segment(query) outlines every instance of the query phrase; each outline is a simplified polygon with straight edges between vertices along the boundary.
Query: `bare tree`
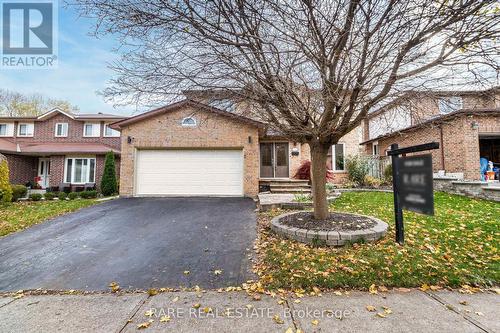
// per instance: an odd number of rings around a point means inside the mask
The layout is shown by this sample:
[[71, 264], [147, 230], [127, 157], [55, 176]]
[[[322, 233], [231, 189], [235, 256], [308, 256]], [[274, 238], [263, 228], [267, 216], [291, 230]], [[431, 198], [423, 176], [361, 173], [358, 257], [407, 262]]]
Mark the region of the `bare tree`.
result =
[[118, 75], [105, 93], [111, 98], [147, 102], [163, 100], [169, 95], [178, 95], [183, 89], [222, 89], [237, 95], [256, 106], [253, 110], [262, 121], [292, 140], [308, 144], [311, 150], [314, 217], [322, 220], [329, 215], [325, 188], [326, 162], [329, 147], [356, 127], [372, 108], [409, 89], [424, 89], [438, 86], [458, 68], [465, 69], [466, 76], [461, 76], [464, 82], [482, 82], [498, 69], [499, 6], [494, 0], [259, 0], [77, 0], [82, 15], [97, 18], [96, 32], [118, 34], [124, 46], [123, 60], [113, 65]]
[[78, 107], [71, 105], [68, 101], [48, 98], [38, 94], [25, 95], [18, 92], [2, 89], [0, 89], [0, 115], [23, 117], [35, 116], [43, 113], [55, 108], [71, 112], [77, 112], [79, 111]]

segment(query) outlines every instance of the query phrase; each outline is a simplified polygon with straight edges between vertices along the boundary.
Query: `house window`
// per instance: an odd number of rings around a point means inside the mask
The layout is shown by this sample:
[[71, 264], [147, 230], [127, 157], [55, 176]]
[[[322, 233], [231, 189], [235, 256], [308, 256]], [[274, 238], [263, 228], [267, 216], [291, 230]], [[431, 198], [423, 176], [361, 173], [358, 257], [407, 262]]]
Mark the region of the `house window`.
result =
[[438, 104], [439, 110], [441, 114], [446, 114], [457, 111], [463, 108], [463, 102], [461, 97], [457, 96], [452, 96], [454, 97], [447, 97], [439, 98]]
[[338, 144], [332, 146], [332, 166], [334, 171], [345, 171], [345, 165], [344, 161], [345, 153], [345, 146], [342, 142]]
[[181, 125], [187, 127], [193, 127], [197, 125], [195, 118], [191, 117], [187, 117], [183, 119]]
[[372, 153], [374, 156], [378, 156], [379, 154], [379, 145], [377, 144], [372, 144]]
[[93, 183], [95, 182], [95, 158], [67, 158], [65, 168], [65, 182], [70, 183], [76, 184]]
[[34, 132], [34, 124], [32, 123], [19, 123], [18, 128], [18, 133], [17, 135], [21, 137], [32, 137]]
[[55, 136], [58, 137], [67, 137], [68, 133], [68, 123], [56, 123], [55, 128]]
[[100, 135], [100, 124], [98, 123], [85, 123], [84, 126], [84, 131], [83, 136], [86, 137], [99, 137]]
[[120, 136], [120, 132], [110, 127], [110, 124], [105, 124], [104, 127], [104, 136], [107, 137], [118, 137]]
[[0, 136], [13, 136], [13, 133], [14, 127], [12, 123], [3, 123], [1, 124], [0, 125]]

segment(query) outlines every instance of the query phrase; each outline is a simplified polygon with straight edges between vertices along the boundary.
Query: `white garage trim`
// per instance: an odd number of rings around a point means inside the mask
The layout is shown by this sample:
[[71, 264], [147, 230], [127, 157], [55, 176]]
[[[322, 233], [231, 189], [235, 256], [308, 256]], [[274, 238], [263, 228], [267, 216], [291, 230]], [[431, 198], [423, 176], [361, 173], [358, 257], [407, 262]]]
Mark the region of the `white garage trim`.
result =
[[243, 196], [243, 181], [244, 177], [243, 150], [239, 149], [138, 149], [136, 153], [134, 179], [135, 177], [134, 192], [136, 196]]

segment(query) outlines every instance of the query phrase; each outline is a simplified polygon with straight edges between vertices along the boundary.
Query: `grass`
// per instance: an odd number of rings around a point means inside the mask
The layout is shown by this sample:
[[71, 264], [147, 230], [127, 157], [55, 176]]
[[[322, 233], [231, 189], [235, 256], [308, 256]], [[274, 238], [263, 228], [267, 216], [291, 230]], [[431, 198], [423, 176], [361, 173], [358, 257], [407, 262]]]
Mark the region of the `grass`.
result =
[[78, 199], [76, 200], [69, 200], [61, 201], [57, 200], [51, 201], [41, 201], [35, 202], [29, 201], [25, 201], [13, 203], [0, 203], [0, 237], [17, 231], [22, 230], [51, 218], [99, 203], [94, 199]]
[[351, 212], [375, 216], [389, 222], [388, 236], [375, 243], [354, 244], [344, 248], [316, 248], [290, 240], [280, 238], [273, 234], [268, 227], [269, 220], [281, 212], [277, 211], [261, 214], [259, 220], [261, 230], [257, 246], [259, 261], [255, 268], [265, 286], [270, 289], [280, 288], [309, 290], [315, 287], [326, 289], [345, 288], [367, 288], [371, 285], [390, 287], [415, 287], [424, 285], [457, 287], [463, 285], [485, 286], [497, 285], [500, 280], [500, 269], [498, 248], [500, 240], [500, 203], [474, 199], [442, 193], [435, 193], [435, 217], [427, 216], [405, 211], [405, 246], [398, 246], [394, 240], [394, 223], [392, 199], [392, 193], [368, 192], [346, 192], [330, 206], [332, 210]]

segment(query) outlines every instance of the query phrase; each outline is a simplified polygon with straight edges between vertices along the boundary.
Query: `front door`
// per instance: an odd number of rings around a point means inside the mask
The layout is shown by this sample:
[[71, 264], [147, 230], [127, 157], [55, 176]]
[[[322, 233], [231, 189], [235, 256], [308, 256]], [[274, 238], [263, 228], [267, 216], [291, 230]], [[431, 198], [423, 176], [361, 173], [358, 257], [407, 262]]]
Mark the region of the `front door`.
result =
[[39, 158], [38, 174], [39, 178], [38, 184], [44, 189], [48, 187], [49, 186], [50, 172], [50, 159], [46, 158]]
[[260, 143], [260, 178], [289, 178], [289, 150], [288, 143], [284, 142], [271, 142], [267, 143]]

